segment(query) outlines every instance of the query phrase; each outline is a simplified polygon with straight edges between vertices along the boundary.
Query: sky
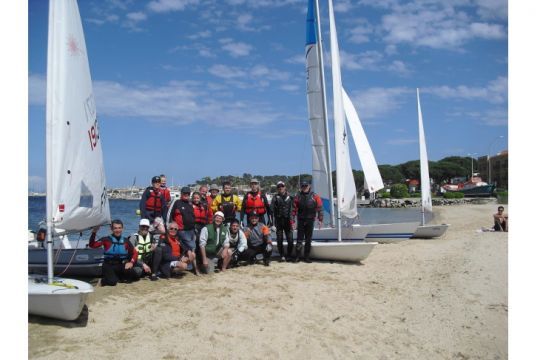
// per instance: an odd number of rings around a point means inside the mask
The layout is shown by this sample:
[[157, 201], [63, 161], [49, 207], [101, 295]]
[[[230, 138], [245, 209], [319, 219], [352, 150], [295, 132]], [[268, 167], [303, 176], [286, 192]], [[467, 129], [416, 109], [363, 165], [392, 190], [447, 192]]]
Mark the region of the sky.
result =
[[[105, 0], [79, 2], [94, 89], [108, 187], [131, 186], [135, 177], [138, 186], [149, 186], [151, 177], [163, 173], [167, 175], [169, 184], [184, 185], [206, 176], [254, 174], [261, 175], [311, 173], [310, 131], [307, 115], [305, 60], [304, 55], [307, 0]], [[482, 156], [508, 149], [508, 10], [506, 1], [496, 0], [390, 0], [372, 1], [333, 0], [341, 59], [342, 81], [356, 108], [378, 164], [396, 164], [419, 159], [416, 96], [416, 87], [420, 89], [428, 156], [433, 162], [448, 156]], [[29, 0], [28, 8], [28, 190], [45, 191], [45, 103], [48, 1]], [[324, 53], [329, 56], [328, 2], [320, 2]], [[331, 71], [329, 58], [325, 58], [330, 124], [332, 120]], [[353, 169], [361, 169], [357, 154], [351, 153]]]

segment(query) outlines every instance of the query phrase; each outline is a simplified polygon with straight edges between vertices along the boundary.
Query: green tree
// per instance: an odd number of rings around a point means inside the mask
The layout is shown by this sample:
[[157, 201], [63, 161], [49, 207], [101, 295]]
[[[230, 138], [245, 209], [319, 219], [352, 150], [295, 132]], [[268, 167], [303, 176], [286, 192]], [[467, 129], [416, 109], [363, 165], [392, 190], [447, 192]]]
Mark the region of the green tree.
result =
[[394, 184], [396, 185], [392, 185], [390, 193], [393, 198], [403, 198], [408, 196], [408, 189], [406, 185], [402, 184]]

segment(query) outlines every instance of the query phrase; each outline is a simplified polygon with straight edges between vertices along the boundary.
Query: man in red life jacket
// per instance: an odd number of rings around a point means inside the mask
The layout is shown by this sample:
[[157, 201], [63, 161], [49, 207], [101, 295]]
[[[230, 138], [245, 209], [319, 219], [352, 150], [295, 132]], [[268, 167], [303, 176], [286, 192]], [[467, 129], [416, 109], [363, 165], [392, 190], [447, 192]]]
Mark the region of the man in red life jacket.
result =
[[[272, 227], [273, 223], [272, 218], [272, 210], [269, 204], [265, 192], [260, 191], [259, 182], [256, 178], [250, 180], [251, 191], [244, 196], [243, 201], [241, 207], [241, 221], [243, 222], [246, 215], [255, 212], [259, 215], [259, 221], [264, 224], [268, 224], [269, 227]], [[266, 221], [264, 217], [265, 213], [267, 217]], [[249, 225], [249, 218], [248, 223]]]
[[[198, 192], [194, 192], [192, 195], [192, 204], [194, 213], [195, 221], [195, 232], [196, 238], [195, 245], [196, 263], [201, 265], [202, 261], [201, 252], [199, 247], [200, 241], [200, 234], [202, 229], [208, 224], [212, 223], [213, 217], [213, 212], [209, 204], [201, 202], [201, 194]], [[195, 271], [197, 275], [199, 271], [198, 266]]]
[[89, 241], [89, 247], [94, 248], [104, 247], [104, 261], [102, 267], [102, 273], [101, 286], [114, 286], [119, 282], [130, 282], [139, 279], [134, 268], [138, 258], [138, 254], [137, 250], [128, 239], [122, 236], [123, 228], [123, 224], [121, 220], [113, 220], [111, 224], [112, 235], [107, 236], [96, 240], [96, 236], [100, 226], [93, 227]]
[[157, 232], [161, 234], [165, 232], [164, 221], [166, 213], [167, 205], [164, 195], [161, 189], [161, 178], [158, 176], [154, 176], [151, 181], [153, 186], [145, 188], [139, 204], [141, 219], [149, 219], [151, 224], [150, 231], [152, 233]]
[[302, 181], [301, 186], [301, 191], [297, 193], [294, 199], [292, 215], [293, 229], [295, 225], [293, 220], [297, 217], [297, 232], [296, 255], [295, 262], [300, 261], [300, 254], [302, 250], [302, 244], [305, 239], [304, 256], [304, 261], [311, 264], [310, 253], [315, 218], [318, 218], [320, 225], [323, 221], [322, 199], [318, 195], [311, 191], [309, 181]]
[[160, 236], [160, 241], [164, 244], [163, 249], [161, 269], [161, 275], [165, 278], [171, 278], [171, 271], [175, 273], [180, 271], [184, 271], [188, 269], [188, 265], [194, 261], [194, 253], [189, 253], [183, 249], [180, 241], [177, 235], [179, 228], [178, 224], [174, 221], [168, 224], [167, 233]]
[[167, 180], [165, 175], [161, 173], [160, 177], [161, 181], [160, 183], [160, 187], [164, 195], [166, 202], [166, 206], [168, 206], [169, 205], [171, 201], [171, 197], [169, 188], [167, 188]]
[[[195, 223], [195, 218], [194, 209], [190, 199], [191, 188], [187, 187], [183, 187], [181, 190], [181, 196], [179, 200], [175, 201], [172, 206], [170, 218], [177, 224], [179, 229], [178, 236], [181, 242], [182, 246], [188, 254], [189, 257], [195, 257], [194, 253], [196, 244]], [[196, 260], [194, 263], [195, 267], [194, 272], [198, 275], [198, 270], [196, 266]]]

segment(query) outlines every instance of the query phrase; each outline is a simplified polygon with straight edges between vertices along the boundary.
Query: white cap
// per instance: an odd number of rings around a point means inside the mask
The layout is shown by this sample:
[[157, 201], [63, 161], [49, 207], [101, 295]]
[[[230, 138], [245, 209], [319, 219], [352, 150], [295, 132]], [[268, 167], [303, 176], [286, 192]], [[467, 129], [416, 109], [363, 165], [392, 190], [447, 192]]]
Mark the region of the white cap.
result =
[[150, 224], [149, 219], [143, 218], [145, 219], [141, 219], [139, 225], [140, 226], [148, 226], [149, 228]]
[[223, 219], [224, 219], [224, 216], [223, 212], [219, 211], [217, 211], [214, 215], [214, 217], [219, 216]]

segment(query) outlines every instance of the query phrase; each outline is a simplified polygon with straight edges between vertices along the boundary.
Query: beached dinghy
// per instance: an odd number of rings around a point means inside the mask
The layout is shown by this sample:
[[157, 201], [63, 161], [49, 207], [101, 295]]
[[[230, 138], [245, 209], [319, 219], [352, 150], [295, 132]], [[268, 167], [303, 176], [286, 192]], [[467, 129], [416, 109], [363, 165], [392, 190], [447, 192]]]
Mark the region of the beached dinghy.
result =
[[443, 236], [450, 225], [448, 224], [434, 225], [427, 225], [425, 222], [425, 212], [432, 213], [432, 205], [431, 190], [429, 174], [429, 169], [427, 151], [423, 123], [423, 119], [420, 102], [419, 93], [419, 89], [417, 89], [418, 122], [419, 130], [419, 141], [420, 161], [421, 183], [422, 205], [422, 218], [421, 225], [418, 227], [413, 236], [415, 238], [431, 238]]
[[28, 284], [28, 313], [64, 320], [74, 320], [80, 315], [88, 295], [94, 290], [91, 285], [82, 281], [53, 277], [53, 237], [89, 229], [95, 226], [110, 223], [110, 213], [105, 184], [102, 153], [85, 42], [77, 2], [73, 0], [51, 0], [49, 6], [49, 28], [47, 74], [46, 135], [46, 167], [47, 189], [46, 209], [47, 223], [47, 276], [39, 275], [29, 275]]

